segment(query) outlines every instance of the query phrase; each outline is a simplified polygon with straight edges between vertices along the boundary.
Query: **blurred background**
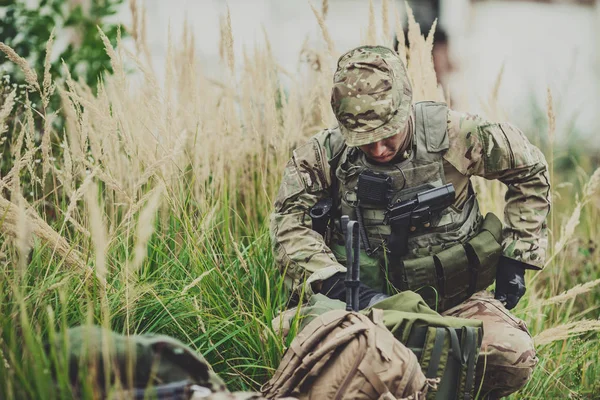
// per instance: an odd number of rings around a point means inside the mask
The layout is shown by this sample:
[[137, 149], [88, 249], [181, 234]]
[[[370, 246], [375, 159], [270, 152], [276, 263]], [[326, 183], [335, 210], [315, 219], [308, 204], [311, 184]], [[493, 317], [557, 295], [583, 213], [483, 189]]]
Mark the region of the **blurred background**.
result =
[[[557, 142], [570, 148], [575, 141], [598, 149], [600, 141], [595, 140], [596, 128], [599, 124], [600, 94], [600, 8], [596, 0], [554, 0], [536, 1], [514, 0], [494, 1], [478, 0], [410, 0], [409, 4], [425, 35], [437, 17], [438, 21], [435, 39], [434, 58], [438, 77], [454, 108], [475, 113], [484, 113], [494, 86], [502, 73], [497, 98], [499, 107], [509, 120], [519, 125], [534, 140], [542, 140], [546, 135], [545, 129], [547, 89], [551, 88], [557, 120]], [[146, 0], [148, 36], [153, 61], [160, 74], [167, 53], [169, 28], [174, 41], [179, 39], [186, 19], [196, 38], [196, 46], [209, 74], [218, 74], [220, 67], [218, 42], [220, 19], [230, 8], [236, 58], [241, 60], [243, 49], [264, 43], [265, 32], [268, 37], [276, 60], [292, 74], [297, 70], [303, 45], [307, 40], [314, 46], [324, 46], [319, 27], [307, 0], [231, 0], [227, 2], [220, 0]], [[325, 19], [338, 53], [359, 45], [368, 25], [369, 2], [365, 0], [329, 0]], [[381, 20], [381, 0], [374, 2], [377, 22]], [[127, 22], [129, 15], [127, 7], [123, 7], [117, 18]], [[395, 1], [397, 6], [406, 24], [404, 1]], [[321, 11], [321, 2], [313, 1], [314, 7]], [[393, 10], [389, 9], [390, 19], [393, 23]]]
[[[434, 58], [439, 80], [452, 107], [458, 110], [485, 114], [490, 105], [490, 95], [494, 96], [496, 114], [519, 125], [532, 140], [543, 142], [547, 136], [546, 113], [547, 88], [552, 91], [557, 122], [557, 145], [575, 154], [575, 147], [598, 150], [600, 141], [595, 140], [596, 127], [600, 125], [600, 55], [600, 8], [595, 0], [409, 0], [409, 4], [425, 35], [437, 17], [438, 21], [435, 37]], [[219, 55], [220, 28], [229, 6], [236, 59], [241, 61], [244, 50], [263, 45], [267, 36], [276, 61], [293, 76], [298, 73], [303, 47], [326, 47], [308, 0], [147, 0], [137, 4], [146, 10], [146, 24], [149, 53], [158, 76], [163, 80], [169, 40], [178, 41], [186, 24], [195, 37], [195, 49], [208, 76], [218, 76], [223, 70]], [[113, 39], [117, 23], [131, 26], [131, 2], [121, 0], [0, 0], [0, 40], [15, 48], [19, 54], [29, 56], [28, 46], [41, 57], [51, 28], [58, 28], [53, 61], [59, 66], [61, 57], [76, 63], [87, 57], [88, 80], [93, 82], [98, 71], [109, 63], [94, 27], [99, 24]], [[365, 0], [314, 0], [312, 5], [323, 13], [338, 54], [361, 44], [368, 23], [370, 2]], [[406, 28], [405, 1], [394, 1]], [[381, 20], [382, 0], [373, 0], [377, 24]], [[6, 12], [16, 7], [22, 10], [7, 21]], [[393, 25], [394, 10], [391, 6], [387, 13]], [[4, 62], [3, 69], [13, 67]], [[71, 49], [65, 57], [64, 49]]]

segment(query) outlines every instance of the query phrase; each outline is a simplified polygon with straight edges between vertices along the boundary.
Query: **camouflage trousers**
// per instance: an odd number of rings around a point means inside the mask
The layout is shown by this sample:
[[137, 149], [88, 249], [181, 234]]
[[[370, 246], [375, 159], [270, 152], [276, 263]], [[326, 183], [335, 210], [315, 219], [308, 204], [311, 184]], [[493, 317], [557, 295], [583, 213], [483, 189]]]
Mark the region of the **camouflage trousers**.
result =
[[[465, 302], [444, 312], [443, 315], [448, 316], [472, 319], [477, 319], [483, 321], [484, 333], [481, 350], [477, 365], [477, 375], [476, 382], [481, 382], [481, 394], [485, 394], [491, 399], [507, 396], [523, 387], [530, 378], [533, 370], [538, 361], [535, 351], [533, 340], [524, 322], [514, 316], [488, 291], [482, 291], [475, 294]], [[478, 387], [474, 389], [477, 393]]]

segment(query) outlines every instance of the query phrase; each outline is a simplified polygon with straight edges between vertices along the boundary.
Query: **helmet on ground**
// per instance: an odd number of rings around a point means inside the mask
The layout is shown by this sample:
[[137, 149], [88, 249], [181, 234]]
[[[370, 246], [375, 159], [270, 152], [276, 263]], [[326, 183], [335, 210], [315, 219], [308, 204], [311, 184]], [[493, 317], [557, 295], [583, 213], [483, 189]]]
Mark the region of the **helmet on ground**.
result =
[[376, 142], [392, 136], [402, 131], [406, 125], [412, 104], [412, 90], [405, 67], [397, 53], [387, 47], [379, 46], [361, 46], [347, 52], [339, 58], [334, 78], [331, 99], [331, 106], [338, 121], [340, 130], [344, 137], [348, 146], [360, 146]]

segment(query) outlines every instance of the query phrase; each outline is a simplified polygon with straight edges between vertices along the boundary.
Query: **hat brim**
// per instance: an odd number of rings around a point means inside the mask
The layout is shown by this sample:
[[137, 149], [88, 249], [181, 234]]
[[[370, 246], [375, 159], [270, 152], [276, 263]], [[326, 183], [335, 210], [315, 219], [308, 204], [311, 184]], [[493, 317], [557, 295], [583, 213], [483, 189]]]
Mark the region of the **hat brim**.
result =
[[353, 131], [348, 129], [341, 124], [339, 126], [340, 131], [344, 137], [347, 145], [351, 147], [357, 147], [377, 142], [395, 135], [404, 131], [408, 119], [410, 107], [407, 107], [406, 110], [398, 111], [388, 122], [379, 127], [367, 132], [361, 131]]

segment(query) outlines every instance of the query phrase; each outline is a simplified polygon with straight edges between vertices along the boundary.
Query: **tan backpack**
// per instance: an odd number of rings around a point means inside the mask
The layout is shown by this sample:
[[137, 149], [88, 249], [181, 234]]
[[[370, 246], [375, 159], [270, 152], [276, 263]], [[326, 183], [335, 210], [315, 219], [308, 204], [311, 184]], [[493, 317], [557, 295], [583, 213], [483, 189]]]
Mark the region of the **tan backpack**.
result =
[[436, 380], [427, 380], [422, 372], [415, 355], [395, 338], [383, 324], [383, 314], [381, 310], [374, 309], [368, 317], [361, 314], [339, 310], [330, 311], [314, 319], [292, 341], [272, 379], [263, 386], [262, 394], [269, 399], [287, 396], [293, 396], [302, 400], [307, 399], [380, 399], [384, 400], [403, 399], [425, 399], [428, 387], [434, 384]]

